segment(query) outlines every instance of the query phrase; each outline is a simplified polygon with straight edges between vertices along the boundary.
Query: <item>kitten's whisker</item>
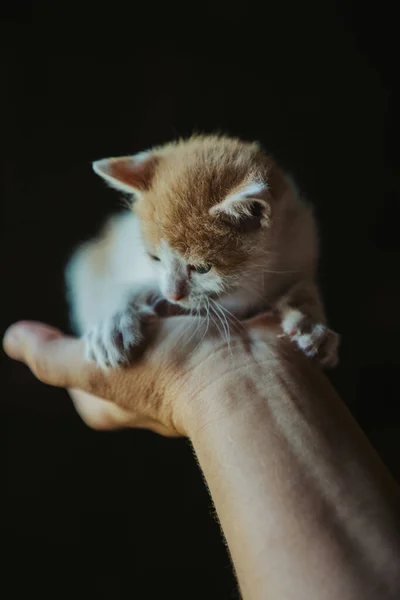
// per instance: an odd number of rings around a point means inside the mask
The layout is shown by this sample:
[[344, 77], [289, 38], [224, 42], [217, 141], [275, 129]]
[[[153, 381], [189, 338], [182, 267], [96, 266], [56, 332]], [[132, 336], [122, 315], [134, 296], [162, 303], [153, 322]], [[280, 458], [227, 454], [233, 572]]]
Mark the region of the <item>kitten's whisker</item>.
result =
[[[190, 319], [187, 319], [190, 321], [189, 324], [178, 337], [177, 342], [179, 342], [184, 336], [187, 332], [193, 325], [197, 325], [197, 321], [194, 321], [193, 319], [192, 308], [189, 315]], [[191, 337], [189, 340], [190, 341]]]
[[220, 303], [216, 302], [215, 300], [211, 299], [213, 303], [217, 305], [221, 311], [222, 310], [227, 316], [229, 322], [237, 329], [245, 329], [244, 325], [241, 322], [238, 318], [225, 307]]
[[233, 325], [234, 328], [238, 330], [239, 329], [234, 321], [232, 321], [232, 317], [234, 319], [243, 327], [243, 326], [240, 322], [233, 314], [231, 319], [228, 315], [232, 313], [225, 314], [226, 310], [221, 304], [218, 304], [218, 306], [221, 311], [228, 329], [229, 333], [229, 339], [228, 344], [229, 348], [229, 352], [232, 358], [231, 341], [231, 331], [229, 327], [229, 325]]
[[210, 322], [210, 305], [208, 300], [206, 297], [207, 302], [206, 313], [205, 319], [207, 319], [206, 327], [202, 337], [196, 346], [195, 349], [196, 350], [198, 346], [200, 346], [206, 335], [208, 331]]
[[[197, 324], [196, 328], [190, 337], [186, 342], [187, 346], [196, 334], [201, 326], [202, 322], [202, 321], [199, 315], [199, 312], [201, 301], [199, 301], [196, 308], [193, 308], [196, 314], [196, 319], [195, 323]], [[182, 335], [184, 335], [188, 329], [189, 328], [186, 328]]]
[[229, 326], [231, 325], [233, 327], [239, 332], [239, 328], [237, 324], [238, 323], [241, 325], [240, 321], [233, 315], [229, 312], [225, 314], [225, 308], [218, 303], [213, 300], [214, 304], [216, 305], [216, 309], [221, 313], [223, 318], [226, 323], [229, 330], [229, 336], [230, 334], [230, 330]]
[[[251, 268], [245, 271], [241, 271], [238, 277], [242, 277], [247, 275], [252, 274], [256, 275], [264, 272], [274, 274], [295, 274], [300, 272], [296, 270], [275, 270], [266, 268], [265, 263], [257, 263], [253, 264]], [[230, 276], [233, 277], [235, 276]]]
[[213, 300], [214, 308], [215, 306], [216, 316], [217, 314], [224, 328], [224, 330], [226, 333], [227, 335], [226, 325], [222, 320], [221, 315], [224, 316], [222, 312], [218, 303]]
[[216, 316], [218, 316], [225, 333], [225, 339], [228, 346], [228, 350], [232, 358], [232, 353], [231, 349], [230, 338], [229, 324], [224, 313], [221, 310], [220, 306], [213, 300], [214, 307], [218, 312], [219, 313], [215, 312]]
[[267, 256], [270, 255], [275, 255], [281, 254], [277, 251], [263, 249], [257, 246], [254, 246], [251, 248], [254, 252], [255, 256], [257, 256], [262, 254]]
[[221, 337], [224, 338], [223, 333], [219, 326], [218, 321], [219, 320], [214, 319], [212, 315], [216, 316], [214, 317], [218, 317], [218, 316], [214, 308], [215, 307], [211, 307], [211, 318], [217, 329]]

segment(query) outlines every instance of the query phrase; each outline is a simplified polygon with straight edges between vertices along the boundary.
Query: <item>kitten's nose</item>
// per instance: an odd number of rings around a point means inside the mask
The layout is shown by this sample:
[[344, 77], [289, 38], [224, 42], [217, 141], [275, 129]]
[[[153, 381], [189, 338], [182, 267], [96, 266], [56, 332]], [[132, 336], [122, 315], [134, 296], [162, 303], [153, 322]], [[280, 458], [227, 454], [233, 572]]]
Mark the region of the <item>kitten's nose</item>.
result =
[[178, 292], [173, 292], [175, 293], [168, 294], [167, 297], [170, 300], [174, 302], [176, 302], [184, 298], [184, 293]]
[[167, 298], [173, 302], [177, 302], [185, 297], [187, 292], [187, 281], [183, 279], [174, 282], [167, 294]]

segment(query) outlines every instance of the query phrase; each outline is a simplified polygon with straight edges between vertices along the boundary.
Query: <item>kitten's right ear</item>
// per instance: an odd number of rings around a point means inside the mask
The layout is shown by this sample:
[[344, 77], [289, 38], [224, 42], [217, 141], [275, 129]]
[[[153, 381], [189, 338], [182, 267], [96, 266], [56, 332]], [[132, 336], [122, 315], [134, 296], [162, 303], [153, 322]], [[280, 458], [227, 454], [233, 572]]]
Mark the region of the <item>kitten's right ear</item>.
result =
[[158, 158], [149, 152], [145, 152], [131, 156], [109, 158], [98, 160], [92, 163], [94, 171], [108, 183], [112, 187], [123, 192], [132, 194], [147, 190], [150, 188], [158, 160]]

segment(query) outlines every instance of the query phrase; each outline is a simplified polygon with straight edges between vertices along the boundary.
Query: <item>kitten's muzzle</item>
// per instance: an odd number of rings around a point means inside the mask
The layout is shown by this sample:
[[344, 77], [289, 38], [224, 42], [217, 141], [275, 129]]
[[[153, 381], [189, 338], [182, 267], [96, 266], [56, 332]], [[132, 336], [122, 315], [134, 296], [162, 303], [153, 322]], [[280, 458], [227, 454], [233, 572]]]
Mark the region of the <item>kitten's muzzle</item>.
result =
[[166, 294], [166, 298], [171, 302], [176, 303], [186, 298], [187, 296], [187, 279], [177, 279], [171, 287], [173, 289], [169, 289]]
[[167, 298], [170, 302], [177, 303], [185, 298], [185, 295], [180, 293], [174, 293], [170, 294], [167, 294]]

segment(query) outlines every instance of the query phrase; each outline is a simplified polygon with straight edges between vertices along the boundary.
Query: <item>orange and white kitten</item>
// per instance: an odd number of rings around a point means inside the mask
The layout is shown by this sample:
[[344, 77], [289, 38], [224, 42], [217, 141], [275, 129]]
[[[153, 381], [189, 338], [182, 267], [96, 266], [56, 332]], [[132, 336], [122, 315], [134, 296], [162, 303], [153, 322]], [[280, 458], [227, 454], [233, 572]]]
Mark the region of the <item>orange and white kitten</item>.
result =
[[66, 272], [73, 317], [77, 332], [85, 338], [87, 356], [103, 367], [118, 365], [128, 361], [133, 348], [143, 341], [143, 325], [152, 311], [151, 304], [160, 296], [200, 316], [209, 313], [220, 319], [239, 318], [269, 309], [280, 313], [283, 332], [309, 356], [317, 358], [322, 365], [329, 367], [337, 363], [338, 335], [327, 327], [322, 303], [316, 283], [317, 241], [315, 222], [310, 208], [299, 195], [291, 180], [258, 145], [226, 137], [197, 136], [135, 155], [96, 161], [92, 167], [109, 185], [132, 196], [131, 210], [112, 218], [98, 237], [80, 247], [72, 257]]

